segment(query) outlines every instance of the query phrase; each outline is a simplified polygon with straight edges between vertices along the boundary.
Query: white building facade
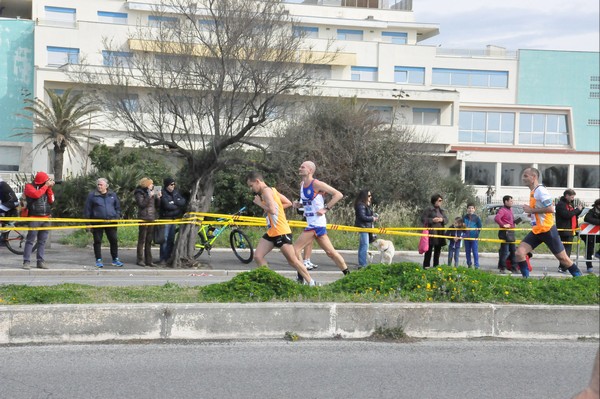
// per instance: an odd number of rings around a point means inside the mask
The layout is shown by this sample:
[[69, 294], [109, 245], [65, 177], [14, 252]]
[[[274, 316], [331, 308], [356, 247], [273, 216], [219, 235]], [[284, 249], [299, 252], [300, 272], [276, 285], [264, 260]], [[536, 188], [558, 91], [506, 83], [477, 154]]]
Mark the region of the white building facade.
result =
[[[589, 203], [600, 196], [600, 159], [598, 53], [540, 52], [554, 62], [539, 63], [540, 55], [507, 50], [492, 46], [479, 50], [448, 50], [420, 43], [440, 33], [438, 25], [413, 21], [412, 0], [284, 0], [285, 5], [312, 46], [318, 50], [333, 41], [340, 54], [330, 64], [315, 66], [315, 71], [323, 80], [319, 95], [334, 97], [354, 97], [365, 102], [391, 122], [409, 125], [432, 141], [432, 151], [440, 155], [442, 167], [450, 174], [459, 174], [466, 182], [475, 186], [481, 196], [493, 191], [496, 198], [509, 194], [522, 199], [528, 198], [528, 191], [520, 182], [521, 169], [531, 165], [542, 170], [543, 182], [557, 198], [567, 188], [574, 188], [581, 199]], [[83, 62], [109, 68], [103, 38], [109, 37], [123, 46], [123, 57], [136, 50], [128, 39], [128, 32], [136, 26], [157, 24], [154, 11], [158, 1], [90, 0], [5, 0], [0, 22], [18, 17], [34, 21], [34, 59], [32, 92], [34, 97], [45, 98], [44, 89], [63, 90], [72, 84], [64, 73], [65, 65]], [[11, 154], [10, 170], [0, 170], [1, 175], [9, 178], [11, 173], [49, 170], [49, 154], [45, 149], [32, 156], [28, 153], [36, 143], [8, 140], [9, 132], [0, 132], [0, 154]], [[570, 65], [571, 72], [557, 78], [569, 83], [570, 96], [553, 98], [551, 76], [546, 76], [544, 84], [534, 84], [531, 76], [552, 67], [557, 62]], [[122, 133], [102, 129], [97, 125], [90, 126], [88, 134], [101, 137], [109, 145], [124, 137]], [[65, 172], [76, 174], [84, 168], [85, 160], [74, 160]]]

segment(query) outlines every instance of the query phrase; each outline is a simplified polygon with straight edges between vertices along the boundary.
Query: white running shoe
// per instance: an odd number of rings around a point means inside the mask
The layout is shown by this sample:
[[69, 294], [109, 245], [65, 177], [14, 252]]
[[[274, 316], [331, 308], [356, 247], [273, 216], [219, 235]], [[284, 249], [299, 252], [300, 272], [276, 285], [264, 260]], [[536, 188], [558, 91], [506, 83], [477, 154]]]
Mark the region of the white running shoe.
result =
[[314, 264], [309, 260], [304, 260], [304, 264], [307, 269], [308, 270], [312, 270], [318, 268], [318, 265]]

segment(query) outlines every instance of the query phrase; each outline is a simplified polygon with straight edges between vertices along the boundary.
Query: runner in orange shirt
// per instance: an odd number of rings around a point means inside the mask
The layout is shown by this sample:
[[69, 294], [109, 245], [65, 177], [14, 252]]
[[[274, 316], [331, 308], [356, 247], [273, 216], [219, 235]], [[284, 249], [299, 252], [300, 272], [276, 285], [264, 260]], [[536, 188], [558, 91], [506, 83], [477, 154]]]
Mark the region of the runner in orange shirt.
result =
[[290, 200], [275, 189], [267, 186], [262, 175], [258, 172], [251, 172], [247, 177], [246, 181], [248, 186], [255, 195], [253, 202], [265, 211], [267, 222], [267, 232], [260, 240], [254, 254], [254, 259], [259, 266], [268, 265], [264, 257], [275, 247], [279, 248], [281, 252], [291, 266], [295, 268], [304, 281], [311, 286], [315, 286], [315, 282], [311, 277], [307, 269], [297, 257], [292, 244], [292, 234], [284, 210], [292, 205]]
[[518, 263], [522, 274], [525, 278], [529, 276], [529, 272], [526, 260], [526, 255], [542, 243], [545, 243], [559, 261], [561, 265], [571, 273], [574, 277], [583, 275], [579, 269], [572, 261], [567, 254], [559, 236], [558, 231], [554, 223], [554, 206], [552, 202], [552, 197], [544, 185], [540, 185], [539, 180], [540, 172], [535, 168], [528, 168], [523, 171], [522, 179], [523, 183], [531, 189], [529, 205], [523, 205], [524, 211], [530, 215], [532, 230], [521, 242], [516, 252], [516, 259]]

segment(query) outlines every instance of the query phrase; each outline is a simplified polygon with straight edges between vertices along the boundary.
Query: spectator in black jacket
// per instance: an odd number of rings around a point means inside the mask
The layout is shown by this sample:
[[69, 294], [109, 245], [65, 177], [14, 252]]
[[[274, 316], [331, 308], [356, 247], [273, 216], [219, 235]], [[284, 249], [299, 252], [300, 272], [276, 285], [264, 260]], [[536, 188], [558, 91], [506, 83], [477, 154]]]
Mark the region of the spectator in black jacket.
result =
[[[433, 228], [430, 232], [430, 234], [437, 235], [443, 235], [444, 233], [442, 229], [448, 223], [448, 219], [446, 215], [445, 210], [441, 207], [443, 200], [442, 196], [439, 194], [432, 195], [430, 200], [431, 206], [425, 209], [421, 217], [422, 222], [424, 227]], [[429, 237], [429, 250], [424, 254], [423, 267], [425, 269], [431, 267], [431, 258], [433, 252], [433, 266], [435, 267], [439, 265], [439, 259], [442, 247], [446, 245], [446, 239], [439, 237]]]
[[[160, 200], [159, 211], [161, 219], [175, 219], [179, 218], [184, 214], [186, 206], [186, 201], [176, 188], [175, 180], [171, 177], [168, 177], [163, 180], [163, 187], [162, 196]], [[164, 225], [165, 233], [165, 240], [160, 246], [160, 256], [159, 265], [166, 265], [171, 257], [174, 246], [175, 230], [176, 224], [170, 224], [168, 225]]]
[[[592, 262], [593, 256], [600, 258], [600, 250], [594, 254], [594, 250], [597, 243], [600, 242], [600, 235], [586, 234], [581, 234], [580, 238], [585, 242], [586, 248], [586, 260], [587, 272], [592, 274], [593, 270]], [[600, 226], [600, 198], [595, 200], [593, 207], [590, 210], [584, 217], [584, 222], [587, 223], [598, 226]]]
[[[572, 248], [572, 242], [578, 227], [578, 217], [582, 211], [582, 206], [580, 205], [574, 207], [575, 190], [568, 189], [564, 191], [563, 195], [555, 206], [556, 220], [556, 224], [560, 238], [563, 243], [567, 256], [570, 257]], [[559, 263], [558, 271], [562, 273], [566, 273], [566, 270]]]
[[[355, 213], [355, 222], [353, 226], [365, 228], [373, 228], [373, 222], [378, 221], [378, 216], [374, 214], [371, 208], [372, 200], [372, 195], [369, 189], [364, 189], [359, 192], [354, 205]], [[359, 232], [358, 267], [361, 268], [368, 266], [367, 261], [368, 246], [371, 241], [367, 232]]]
[[[108, 190], [109, 185], [107, 179], [100, 177], [97, 181], [97, 189], [89, 193], [84, 208], [84, 217], [87, 219], [101, 219], [105, 221], [94, 223], [100, 225], [107, 224], [106, 220], [115, 220], [121, 218], [121, 213], [120, 202], [116, 194], [112, 191]], [[101, 249], [103, 233], [105, 233], [110, 245], [110, 251], [112, 259], [112, 266], [122, 267], [123, 265], [118, 256], [118, 241], [117, 226], [92, 228], [94, 254], [96, 261], [96, 267], [102, 268], [104, 266], [101, 253]]]

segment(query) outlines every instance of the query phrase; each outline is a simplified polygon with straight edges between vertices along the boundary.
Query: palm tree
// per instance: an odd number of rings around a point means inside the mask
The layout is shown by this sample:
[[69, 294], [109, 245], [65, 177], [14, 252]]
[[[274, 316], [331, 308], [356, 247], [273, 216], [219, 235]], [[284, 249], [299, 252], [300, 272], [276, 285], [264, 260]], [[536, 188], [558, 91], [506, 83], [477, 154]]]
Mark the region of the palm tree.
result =
[[[50, 89], [45, 89], [50, 101], [50, 106], [39, 98], [25, 99], [26, 106], [23, 108], [26, 113], [19, 116], [33, 121], [45, 138], [33, 149], [36, 150], [53, 145], [54, 153], [53, 163], [55, 180], [62, 180], [64, 157], [65, 150], [69, 156], [75, 152], [85, 155], [85, 151], [79, 141], [78, 133], [91, 123], [93, 113], [100, 110], [90, 101], [83, 101], [83, 93], [71, 94], [71, 87], [59, 95]], [[35, 129], [32, 131], [16, 134], [22, 136], [33, 136]]]

